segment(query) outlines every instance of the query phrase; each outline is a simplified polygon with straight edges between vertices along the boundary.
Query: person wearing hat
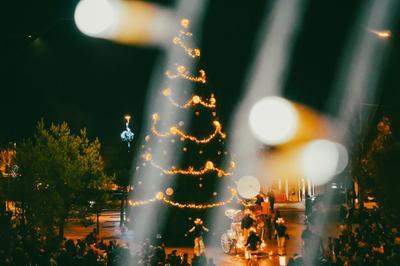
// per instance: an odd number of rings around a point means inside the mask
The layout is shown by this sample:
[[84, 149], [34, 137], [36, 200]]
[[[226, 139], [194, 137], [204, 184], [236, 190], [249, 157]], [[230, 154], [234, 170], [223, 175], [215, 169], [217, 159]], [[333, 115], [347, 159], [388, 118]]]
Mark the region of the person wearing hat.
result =
[[194, 237], [194, 252], [196, 256], [199, 256], [204, 253], [205, 255], [205, 247], [203, 239], [203, 233], [208, 231], [210, 230], [203, 225], [203, 221], [199, 218], [196, 218], [194, 222], [195, 225], [189, 230], [189, 233], [193, 233]]

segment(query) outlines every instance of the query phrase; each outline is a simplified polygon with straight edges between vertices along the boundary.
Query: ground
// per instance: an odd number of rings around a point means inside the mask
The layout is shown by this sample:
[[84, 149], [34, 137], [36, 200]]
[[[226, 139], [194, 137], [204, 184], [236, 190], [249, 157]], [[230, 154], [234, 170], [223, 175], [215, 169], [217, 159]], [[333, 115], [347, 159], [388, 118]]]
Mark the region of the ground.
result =
[[[304, 209], [302, 204], [296, 203], [280, 204], [275, 205], [280, 210], [282, 215], [287, 222], [288, 232], [290, 238], [287, 242], [286, 252], [287, 254], [287, 259], [295, 253], [301, 253], [301, 234], [304, 227]], [[101, 237], [107, 240], [112, 239], [123, 242], [131, 238], [130, 232], [121, 232], [119, 225], [119, 212], [113, 211], [106, 211], [101, 214], [100, 219], [100, 231]], [[249, 261], [245, 260], [242, 253], [237, 256], [224, 254], [219, 246], [215, 247], [207, 246], [207, 257], [213, 257], [215, 265], [249, 265]], [[336, 235], [339, 229], [337, 217], [337, 209], [331, 208], [328, 210], [321, 211], [329, 214], [326, 222], [319, 225], [312, 226], [312, 230], [319, 233], [322, 237], [326, 237]], [[66, 227], [66, 237], [75, 239], [82, 238], [93, 230], [94, 226], [86, 228], [70, 222]], [[273, 252], [273, 256], [267, 256], [257, 259], [257, 265], [279, 265], [279, 257], [276, 253], [277, 247], [276, 241], [272, 240], [267, 243], [267, 250]], [[167, 247], [168, 252], [174, 249], [178, 250], [178, 254], [188, 252], [190, 258], [193, 254], [193, 247]]]

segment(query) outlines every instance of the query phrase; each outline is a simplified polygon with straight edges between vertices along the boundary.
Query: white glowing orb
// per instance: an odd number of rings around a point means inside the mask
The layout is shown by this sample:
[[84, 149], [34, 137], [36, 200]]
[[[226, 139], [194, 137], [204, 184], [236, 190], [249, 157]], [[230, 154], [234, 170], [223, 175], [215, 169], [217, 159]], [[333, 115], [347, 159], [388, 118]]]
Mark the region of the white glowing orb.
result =
[[249, 124], [252, 131], [256, 138], [268, 145], [275, 145], [282, 144], [290, 140], [296, 133], [298, 126], [298, 115], [293, 105], [288, 101], [280, 97], [272, 96], [261, 99], [255, 104], [250, 111], [249, 120]]
[[237, 190], [238, 194], [243, 198], [248, 199], [255, 197], [260, 191], [261, 186], [260, 185], [259, 181], [256, 177], [250, 176], [243, 176], [236, 182]]
[[116, 20], [116, 13], [114, 8], [109, 0], [81, 0], [76, 7], [74, 15], [75, 22], [77, 26], [80, 31], [87, 35], [94, 36], [98, 36], [112, 27]]
[[347, 150], [343, 145], [327, 140], [319, 139], [321, 140], [315, 140], [306, 145], [303, 149], [301, 156], [301, 163], [304, 175], [309, 178], [313, 181], [315, 185], [321, 185], [325, 184], [331, 180], [334, 175], [339, 173], [344, 170], [347, 165], [348, 159]]

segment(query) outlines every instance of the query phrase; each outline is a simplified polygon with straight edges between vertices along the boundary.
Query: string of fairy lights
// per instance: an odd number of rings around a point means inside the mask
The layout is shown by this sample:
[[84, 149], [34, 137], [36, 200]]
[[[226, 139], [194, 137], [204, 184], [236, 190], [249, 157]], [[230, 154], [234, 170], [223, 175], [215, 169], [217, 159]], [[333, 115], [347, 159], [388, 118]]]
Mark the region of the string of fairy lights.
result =
[[160, 137], [180, 136], [182, 142], [183, 141], [188, 139], [198, 144], [204, 144], [209, 142], [213, 139], [218, 135], [222, 138], [226, 138], [226, 134], [222, 132], [222, 127], [218, 120], [213, 121], [213, 124], [215, 128], [214, 132], [207, 137], [203, 138], [198, 138], [192, 135], [187, 134], [182, 131], [182, 130], [175, 126], [170, 127], [168, 132], [163, 133], [159, 132], [156, 127], [159, 116], [156, 112], [153, 115], [153, 122], [151, 128], [152, 133], [157, 136]]
[[172, 93], [170, 88], [165, 88], [163, 91], [163, 95], [168, 98], [168, 99], [172, 105], [179, 108], [186, 109], [190, 107], [193, 107], [197, 105], [200, 105], [206, 108], [211, 109], [215, 108], [216, 106], [216, 100], [213, 94], [211, 94], [211, 96], [208, 101], [209, 102], [203, 101], [203, 99], [198, 95], [194, 95], [185, 103], [181, 105], [176, 102], [172, 97]]
[[230, 195], [229, 198], [224, 201], [221, 201], [213, 203], [203, 203], [199, 204], [191, 203], [181, 203], [168, 199], [166, 195], [162, 192], [157, 192], [155, 196], [153, 198], [146, 200], [139, 200], [137, 201], [129, 200], [128, 203], [131, 206], [137, 206], [146, 205], [153, 202], [160, 201], [164, 202], [165, 203], [174, 207], [192, 209], [205, 209], [219, 207], [226, 205], [230, 203], [235, 199], [240, 200], [237, 196], [237, 192], [235, 189], [231, 188], [229, 190]]
[[190, 72], [186, 70], [186, 67], [179, 65], [174, 73], [169, 71], [166, 72], [167, 77], [171, 79], [175, 79], [176, 78], [181, 77], [188, 80], [193, 82], [206, 83], [206, 72], [202, 69], [199, 70], [198, 76], [193, 76], [188, 73]]
[[[216, 172], [218, 177], [231, 176], [236, 166], [234, 161], [231, 161], [227, 171], [217, 166], [214, 162], [207, 160], [204, 165], [197, 169], [193, 166], [189, 166], [185, 169], [181, 169], [174, 166], [167, 168], [163, 167], [153, 160], [153, 156], [149, 148], [142, 156], [145, 162], [160, 170], [162, 175], [182, 175], [198, 177], [202, 180], [201, 176], [210, 172]], [[172, 126], [165, 132], [160, 132], [157, 128], [160, 117], [157, 112], [152, 115], [151, 133], [160, 138], [171, 138], [178, 137], [180, 141], [190, 141], [196, 144], [206, 144], [218, 137], [220, 142], [226, 138], [226, 134], [222, 131], [222, 126], [220, 122], [214, 119], [212, 123], [214, 130], [210, 135], [201, 138], [184, 132], [181, 128], [184, 122]], [[167, 188], [166, 195], [162, 192], [157, 192], [154, 197], [146, 200], [132, 200], [128, 201], [131, 206], [140, 206], [159, 201], [174, 207], [180, 208], [199, 209], [205, 209], [223, 206], [232, 202], [234, 198], [238, 198], [236, 190], [232, 188], [229, 188], [230, 195], [226, 200], [213, 203], [183, 203], [174, 201], [167, 197], [173, 194], [172, 188]], [[186, 109], [198, 106], [211, 110], [216, 108], [216, 99], [212, 93], [209, 98], [203, 98], [196, 94], [182, 104], [177, 103], [172, 96], [172, 89], [167, 87], [162, 90], [162, 94], [167, 98], [172, 105], [178, 108]], [[180, 47], [189, 56], [194, 59], [200, 57], [200, 49], [188, 47], [185, 42], [185, 38], [193, 36], [191, 32], [187, 30], [189, 26], [189, 19], [182, 19], [181, 24], [182, 28], [177, 36], [173, 38], [172, 43]], [[202, 69], [198, 70], [198, 75], [192, 75], [185, 66], [177, 64], [175, 71], [165, 71], [166, 78], [172, 79], [181, 78], [193, 82], [203, 84], [207, 82], [207, 77], [206, 72]], [[216, 112], [212, 111], [212, 116], [216, 117]], [[151, 137], [145, 137], [146, 143]], [[223, 154], [219, 150], [218, 155]], [[185, 146], [183, 151], [188, 150]], [[196, 110], [195, 114], [200, 115]], [[217, 196], [216, 191], [213, 196]], [[170, 142], [174, 142], [173, 138]], [[198, 186], [202, 187], [202, 183]]]

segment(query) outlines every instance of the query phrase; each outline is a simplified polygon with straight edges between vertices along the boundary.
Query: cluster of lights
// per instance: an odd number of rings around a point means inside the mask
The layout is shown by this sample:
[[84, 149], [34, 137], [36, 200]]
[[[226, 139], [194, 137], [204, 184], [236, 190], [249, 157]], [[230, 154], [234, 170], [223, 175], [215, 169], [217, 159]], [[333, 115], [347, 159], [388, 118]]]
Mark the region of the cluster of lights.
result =
[[172, 105], [173, 105], [179, 108], [186, 109], [192, 106], [201, 105], [207, 108], [211, 109], [216, 107], [216, 100], [213, 94], [211, 94], [211, 96], [208, 102], [203, 101], [201, 97], [197, 95], [193, 95], [185, 104], [181, 105], [176, 102], [171, 96], [172, 93], [170, 88], [165, 88], [162, 92], [164, 96], [168, 97], [168, 98]]
[[193, 82], [206, 83], [206, 72], [202, 69], [199, 70], [199, 76], [191, 76], [184, 66], [183, 65], [179, 65], [181, 66], [178, 66], [175, 73], [171, 73], [170, 71], [167, 71], [166, 74], [168, 78], [173, 79], [180, 77], [189, 80]]
[[196, 48], [188, 48], [185, 44], [180, 37], [174, 37], [173, 42], [173, 43], [178, 45], [184, 49], [187, 54], [193, 58], [201, 57], [200, 56], [200, 49]]
[[[226, 171], [217, 167], [213, 161], [207, 161], [203, 167], [199, 169], [190, 166], [186, 169], [179, 169], [173, 166], [169, 169], [165, 169], [153, 161], [153, 157], [150, 152], [146, 152], [143, 156], [145, 162], [149, 162], [153, 167], [158, 168], [161, 172], [160, 176], [164, 174], [171, 175], [183, 175], [200, 176], [210, 172], [216, 172], [219, 177], [227, 176], [231, 176], [236, 165], [234, 161], [230, 162], [229, 170]], [[157, 192], [153, 198], [147, 200], [133, 201], [128, 201], [131, 206], [136, 206], [145, 205], [157, 201], [179, 208], [198, 209], [205, 209], [223, 206], [233, 201], [234, 198], [238, 198], [236, 190], [231, 188], [229, 190], [231, 194], [229, 198], [223, 201], [212, 203], [199, 203], [201, 204], [176, 202], [166, 197], [172, 195], [174, 192], [172, 188], [167, 188], [165, 192]], [[222, 137], [218, 140], [221, 142], [226, 136], [219, 121], [215, 120], [212, 123], [215, 129], [211, 135], [203, 138], [198, 138], [192, 135], [187, 134], [181, 130], [178, 126], [183, 126], [180, 123], [169, 128], [168, 132], [159, 132], [157, 129], [157, 124], [160, 119], [159, 114], [153, 113], [152, 120], [151, 130], [154, 135], [160, 137], [179, 137], [181, 141], [189, 140], [198, 144], [204, 144], [209, 142], [217, 136]], [[188, 101], [181, 105], [174, 100], [172, 96], [172, 90], [166, 87], [161, 93], [168, 98], [171, 104], [179, 108], [185, 109], [199, 105], [209, 109], [216, 108], [216, 99], [212, 93], [208, 100], [204, 100], [198, 95], [193, 95]], [[190, 57], [195, 58], [200, 57], [200, 49], [187, 47], [185, 43], [185, 38], [192, 36], [192, 32], [187, 31], [189, 24], [189, 19], [182, 19], [181, 22], [182, 29], [179, 31], [179, 35], [173, 39], [173, 43], [183, 49]], [[166, 76], [171, 79], [182, 78], [192, 82], [202, 83], [206, 83], [206, 72], [202, 69], [199, 70], [197, 76], [191, 75], [184, 65], [177, 65], [175, 71], [166, 71]], [[150, 137], [146, 136], [145, 140], [148, 142]], [[212, 115], [215, 117], [216, 113], [212, 111]], [[185, 146], [182, 151], [188, 151]], [[194, 114], [199, 115], [198, 110]], [[212, 195], [217, 196], [216, 191]], [[198, 153], [203, 154], [202, 150]], [[176, 141], [173, 138], [171, 142]], [[159, 142], [163, 141], [159, 138]], [[203, 186], [201, 183], [199, 187]]]
[[[214, 163], [211, 161], [207, 161], [203, 167], [203, 168], [196, 170], [195, 170], [193, 166], [190, 166], [186, 169], [177, 169], [174, 167], [169, 168], [171, 169], [165, 169], [156, 163], [152, 160], [152, 155], [151, 153], [147, 153], [143, 155], [144, 159], [149, 162], [155, 167], [162, 171], [162, 173], [169, 175], [186, 175], [199, 176], [211, 171], [217, 172], [217, 173], [219, 177], [226, 176], [230, 176], [234, 173], [230, 172], [227, 172], [220, 168], [216, 167]], [[234, 161], [230, 161], [230, 170], [234, 169], [236, 165]]]
[[229, 190], [231, 194], [229, 198], [227, 200], [214, 203], [204, 203], [200, 204], [188, 203], [182, 203], [176, 202], [166, 198], [166, 196], [161, 192], [157, 192], [154, 198], [148, 200], [140, 201], [135, 201], [129, 200], [128, 202], [130, 206], [136, 206], [145, 205], [158, 200], [175, 207], [181, 208], [194, 209], [205, 209], [224, 206], [225, 205], [231, 203], [234, 198], [237, 197], [237, 193], [235, 189], [231, 189]]
[[222, 132], [222, 127], [219, 121], [213, 121], [213, 126], [214, 124], [215, 129], [213, 133], [207, 137], [203, 138], [200, 139], [192, 135], [187, 134], [182, 131], [182, 130], [175, 126], [170, 127], [169, 131], [164, 133], [159, 132], [156, 128], [157, 121], [159, 120], [159, 116], [156, 112], [153, 115], [153, 121], [151, 129], [153, 133], [157, 136], [162, 137], [176, 136], [180, 136], [182, 141], [183, 140], [188, 139], [198, 144], [202, 144], [210, 142], [210, 141], [218, 135], [219, 135], [223, 138], [226, 138], [226, 134]]

